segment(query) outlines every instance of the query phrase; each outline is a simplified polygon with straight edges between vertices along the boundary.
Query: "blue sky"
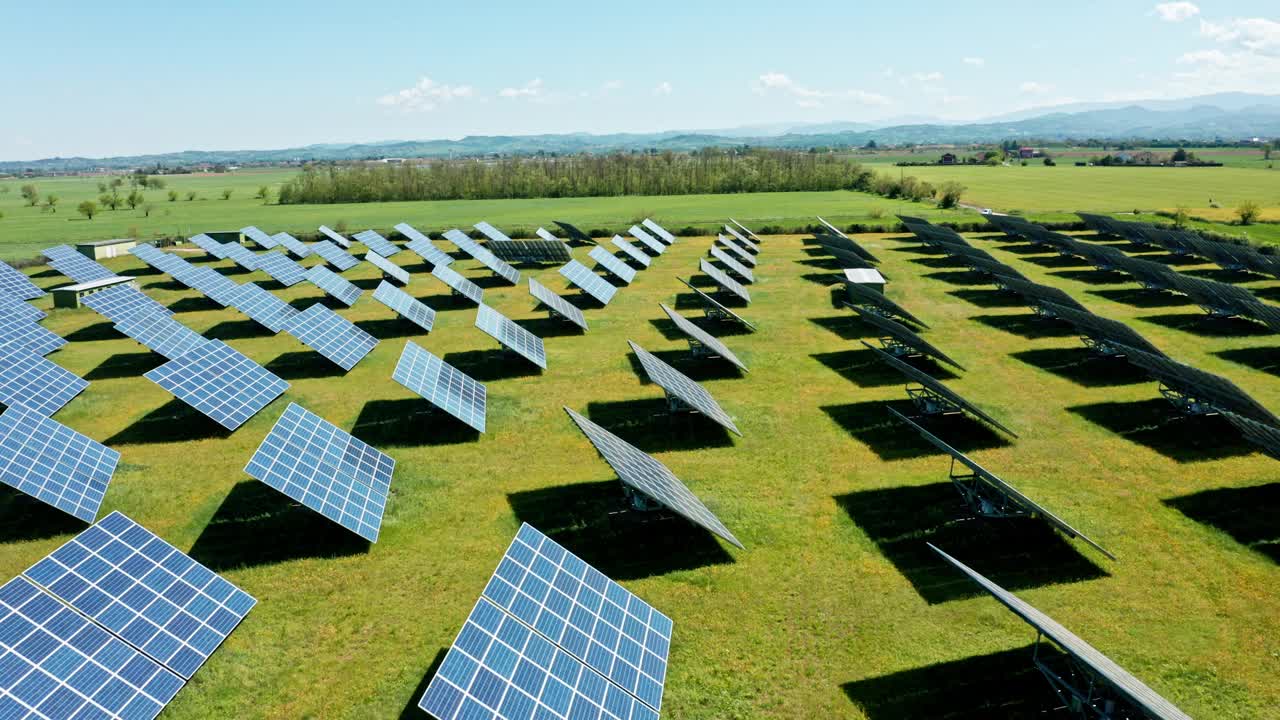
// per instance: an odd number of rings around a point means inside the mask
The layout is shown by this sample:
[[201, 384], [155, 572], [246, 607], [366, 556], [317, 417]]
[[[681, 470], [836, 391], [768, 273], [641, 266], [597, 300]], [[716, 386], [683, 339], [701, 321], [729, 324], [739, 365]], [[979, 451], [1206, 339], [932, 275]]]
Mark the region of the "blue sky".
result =
[[1269, 2], [939, 2], [777, 1], [515, 2], [229, 2], [18, 3], [5, 8], [4, 55], [8, 62], [0, 86], [0, 160], [76, 155], [96, 156], [199, 149], [276, 148], [318, 143], [558, 132], [603, 132], [717, 128], [784, 122], [868, 121], [925, 116], [959, 120], [1066, 102], [1182, 97], [1221, 91], [1280, 92], [1280, 8]]

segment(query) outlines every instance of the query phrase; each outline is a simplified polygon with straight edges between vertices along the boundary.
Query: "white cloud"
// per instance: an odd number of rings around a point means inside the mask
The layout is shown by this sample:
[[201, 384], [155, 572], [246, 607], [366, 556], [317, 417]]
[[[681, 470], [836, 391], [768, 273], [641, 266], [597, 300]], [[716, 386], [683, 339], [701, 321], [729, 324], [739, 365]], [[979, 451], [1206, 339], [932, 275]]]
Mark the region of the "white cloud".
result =
[[838, 90], [822, 90], [803, 86], [795, 82], [786, 74], [775, 72], [769, 72], [759, 76], [752, 89], [756, 94], [763, 95], [776, 92], [793, 97], [797, 106], [810, 109], [824, 107], [823, 99], [851, 101], [856, 104], [880, 106], [892, 104], [891, 100], [885, 96], [856, 89]]
[[1202, 20], [1200, 26], [1201, 35], [1223, 44], [1229, 44], [1250, 52], [1274, 56], [1280, 55], [1280, 23], [1264, 18], [1237, 18], [1218, 23]]
[[658, 84], [653, 90], [653, 94], [659, 96], [664, 96], [672, 94], [673, 90], [672, 84], [666, 80]]
[[923, 83], [932, 83], [939, 82], [945, 78], [942, 72], [934, 71], [933, 72], [923, 73], [915, 73], [912, 77], [917, 81]]
[[961, 60], [964, 64], [979, 68], [985, 67], [985, 58], [975, 57], [966, 57]]
[[1026, 81], [1019, 86], [1019, 90], [1023, 93], [1041, 95], [1046, 94], [1052, 90], [1052, 86], [1034, 81]]
[[438, 83], [424, 75], [415, 85], [377, 98], [377, 104], [389, 107], [397, 107], [407, 111], [432, 111], [440, 104], [452, 102], [456, 99], [467, 99], [474, 96], [473, 87], [466, 85], [455, 86]]
[[1175, 23], [1184, 21], [1200, 14], [1200, 8], [1192, 2], [1181, 1], [1179, 2], [1165, 2], [1155, 5], [1154, 12], [1162, 21]]
[[524, 97], [531, 98], [536, 98], [541, 96], [544, 91], [543, 82], [541, 78], [534, 78], [519, 88], [513, 87], [507, 87], [500, 90], [498, 94], [500, 97], [512, 99]]

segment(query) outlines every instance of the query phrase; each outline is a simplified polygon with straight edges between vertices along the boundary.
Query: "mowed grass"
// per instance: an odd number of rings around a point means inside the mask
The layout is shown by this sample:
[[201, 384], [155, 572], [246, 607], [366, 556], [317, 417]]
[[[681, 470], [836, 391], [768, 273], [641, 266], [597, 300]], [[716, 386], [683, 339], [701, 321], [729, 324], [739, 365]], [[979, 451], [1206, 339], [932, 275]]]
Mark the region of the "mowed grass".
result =
[[[290, 380], [288, 393], [228, 437], [140, 375], [162, 362], [88, 310], [52, 310], [44, 325], [73, 341], [50, 358], [93, 383], [55, 418], [123, 453], [102, 511], [121, 510], [247, 589], [260, 603], [166, 711], [166, 718], [421, 718], [412, 707], [522, 521], [545, 530], [674, 619], [675, 633], [663, 712], [667, 718], [922, 717], [960, 708], [979, 716], [1034, 711], [1046, 685], [1030, 668], [1031, 629], [930, 556], [922, 543], [931, 540], [1059, 620], [1197, 718], [1280, 718], [1276, 639], [1280, 634], [1276, 555], [1277, 465], [1215, 422], [1177, 420], [1152, 383], [1116, 366], [1089, 362], [1073, 332], [1034, 320], [1028, 310], [899, 235], [859, 238], [882, 259], [891, 296], [933, 326], [925, 336], [969, 369], [946, 381], [1022, 436], [1012, 441], [968, 420], [931, 425], [934, 431], [1113, 551], [1115, 563], [1038, 527], [954, 521], [960, 509], [946, 476], [949, 461], [888, 420], [885, 403], [903, 408], [903, 383], [857, 342], [875, 335], [831, 304], [838, 273], [800, 237], [766, 238], [749, 307], [740, 310], [760, 331], [722, 337], [752, 370], [744, 376], [717, 362], [691, 363], [657, 303], [700, 316], [677, 277], [691, 278], [711, 239], [683, 238], [604, 309], [587, 310], [591, 331], [579, 336], [548, 323], [521, 285], [486, 289], [487, 302], [546, 337], [550, 369], [540, 375], [473, 327], [475, 309], [448, 305], [446, 289], [416, 265], [411, 292], [440, 310], [435, 331], [425, 336], [366, 295], [344, 315], [383, 338], [374, 351], [345, 376], [286, 334], [273, 336], [130, 260], [112, 261], [189, 326], [228, 343]], [[370, 546], [247, 477], [243, 465], [289, 402], [297, 402], [391, 454], [398, 462], [380, 542]], [[1142, 295], [1129, 283], [999, 239], [974, 241], [1035, 279], [1063, 288], [1096, 312], [1127, 322], [1176, 358], [1229, 377], [1272, 409], [1280, 409], [1276, 336], [1244, 333], [1246, 324], [1206, 322], [1196, 308]], [[584, 413], [666, 462], [747, 546], [740, 552], [674, 519], [623, 514], [616, 477], [562, 412], [563, 405]], [[436, 413], [389, 377], [405, 342], [411, 339], [488, 383], [488, 433], [478, 438]], [[0, 578], [16, 575], [83, 527], [7, 489], [0, 497]], [[629, 357], [628, 338], [692, 374], [736, 419], [745, 436], [737, 439], [702, 418], [667, 418], [659, 387], [641, 382]], [[322, 298], [306, 283], [276, 293], [302, 306]], [[567, 288], [553, 269], [528, 271], [558, 292]], [[376, 274], [365, 264], [347, 274], [371, 288]], [[1275, 301], [1277, 282], [1247, 284]], [[64, 281], [46, 270], [34, 276], [46, 288]], [[490, 275], [466, 260], [457, 266], [476, 279]], [[219, 263], [237, 281], [266, 281]]]

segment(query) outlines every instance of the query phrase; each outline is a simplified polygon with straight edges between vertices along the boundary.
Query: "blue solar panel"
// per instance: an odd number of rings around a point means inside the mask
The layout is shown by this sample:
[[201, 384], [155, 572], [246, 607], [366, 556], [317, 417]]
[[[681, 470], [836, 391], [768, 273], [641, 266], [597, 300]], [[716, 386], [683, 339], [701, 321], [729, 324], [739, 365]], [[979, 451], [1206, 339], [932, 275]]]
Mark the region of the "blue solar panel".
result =
[[581, 310], [530, 277], [528, 280], [530, 293], [555, 316], [558, 316], [585, 330], [589, 328]]
[[38, 409], [14, 403], [0, 417], [0, 482], [89, 523], [94, 521], [120, 457], [119, 453], [45, 416]]
[[377, 542], [395, 464], [393, 459], [298, 405], [291, 403], [244, 468], [246, 473], [371, 542]]
[[421, 257], [425, 261], [429, 264], [436, 266], [442, 265], [447, 266], [454, 262], [453, 258], [437, 247], [430, 240], [419, 240], [415, 239], [407, 243], [405, 247]]
[[340, 233], [324, 225], [322, 225], [317, 229], [324, 235], [340, 247], [349, 249], [351, 246], [350, 240]]
[[611, 275], [625, 284], [630, 284], [637, 275], [637, 271], [606, 250], [601, 246], [596, 246], [587, 254]]
[[349, 307], [357, 301], [362, 293], [361, 289], [322, 265], [315, 265], [306, 272], [304, 277], [326, 293]]
[[80, 303], [113, 322], [120, 322], [140, 313], [158, 313], [172, 316], [172, 311], [128, 283], [109, 287], [82, 297]]
[[279, 243], [274, 238], [258, 228], [254, 226], [248, 226], [241, 229], [240, 233], [254, 242], [264, 249], [271, 249], [276, 247]]
[[474, 258], [487, 268], [514, 285], [519, 283], [521, 277], [519, 271], [495, 255], [490, 251], [472, 240], [459, 230], [452, 229], [444, 233], [445, 237], [458, 246], [461, 250]]
[[73, 373], [20, 345], [0, 345], [0, 404], [7, 406], [22, 404], [50, 417], [87, 387], [89, 383]]
[[722, 289], [736, 296], [749, 304], [751, 299], [748, 290], [721, 270], [708, 262], [704, 259], [699, 259], [699, 267], [702, 272], [712, 278], [715, 283]]
[[342, 248], [327, 240], [316, 243], [312, 247], [315, 253], [335, 268], [338, 272], [342, 272], [358, 265], [359, 260], [346, 252]]
[[650, 218], [645, 218], [640, 224], [645, 228], [659, 237], [663, 241], [670, 245], [676, 243], [676, 237]]
[[38, 321], [48, 316], [45, 312], [24, 301], [13, 296], [5, 295], [0, 291], [0, 316], [23, 320]]
[[230, 306], [237, 292], [238, 284], [210, 267], [204, 266], [195, 268], [184, 276], [184, 282], [224, 307]]
[[375, 290], [373, 298], [428, 332], [432, 330], [436, 314], [434, 310], [402, 290], [383, 280]]
[[615, 235], [611, 241], [616, 247], [637, 263], [646, 268], [650, 266], [651, 262], [651, 258], [641, 250], [630, 243], [619, 235]]
[[316, 302], [291, 320], [285, 330], [302, 342], [344, 369], [349, 371], [377, 345], [378, 340], [368, 333], [323, 305]]
[[189, 679], [257, 603], [254, 598], [121, 513], [113, 512], [25, 571], [23, 576], [96, 622], [182, 678]]
[[[70, 255], [60, 252], [50, 255], [51, 251], [59, 248], [52, 248], [45, 251], [46, 257], [50, 257], [50, 266], [62, 274], [70, 278], [77, 283], [84, 283], [116, 277], [116, 274], [100, 264], [72, 250]], [[68, 246], [59, 246], [63, 249]]]
[[731, 272], [736, 275], [744, 281], [750, 283], [754, 283], [754, 276], [751, 270], [719, 248], [714, 246], [710, 248], [709, 253], [713, 258], [723, 264]]
[[558, 270], [560, 274], [588, 295], [604, 305], [608, 304], [617, 292], [617, 288], [577, 261], [572, 260]]
[[300, 265], [280, 252], [271, 252], [264, 255], [258, 256], [258, 268], [283, 285], [290, 286], [297, 284], [306, 278], [307, 271]]
[[375, 231], [371, 229], [354, 235], [353, 238], [365, 244], [368, 249], [384, 257], [390, 257], [401, 251], [399, 248]]
[[171, 275], [175, 279], [195, 268], [187, 261], [174, 255], [163, 252], [149, 245], [138, 245], [129, 251], [150, 266], [160, 271]]
[[0, 346], [13, 345], [26, 348], [42, 356], [46, 355], [60, 348], [67, 343], [65, 339], [31, 320], [8, 316], [0, 315]]
[[205, 233], [200, 233], [190, 238], [191, 242], [217, 259], [224, 259], [227, 257], [226, 250], [221, 242], [216, 240]]
[[635, 238], [641, 242], [644, 246], [655, 254], [660, 255], [665, 252], [666, 246], [639, 226], [634, 225], [629, 229], [629, 233]]
[[485, 432], [486, 422], [487, 388], [409, 340], [404, 349], [393, 374], [394, 380], [422, 397], [432, 404], [460, 420], [479, 432]]
[[248, 271], [253, 271], [258, 269], [258, 256], [247, 248], [237, 243], [225, 243], [224, 250], [226, 257], [230, 258], [238, 265]]
[[206, 344], [196, 347], [186, 354], [146, 373], [145, 377], [159, 385], [186, 403], [230, 430], [234, 430], [290, 387], [286, 382], [221, 341], [211, 340]]
[[0, 663], [4, 667], [0, 679], [0, 717], [13, 720], [115, 718], [126, 720], [150, 720], [156, 717], [184, 685], [183, 680], [53, 598], [26, 579], [19, 576], [0, 586]]
[[486, 221], [482, 221], [473, 225], [474, 228], [482, 233], [490, 240], [499, 241], [510, 242], [511, 238]]
[[478, 304], [482, 303], [483, 290], [472, 282], [451, 268], [443, 265], [436, 265], [432, 270], [432, 275], [447, 285], [454, 293], [465, 297]]
[[27, 275], [0, 261], [0, 294], [5, 295], [21, 300], [31, 300], [42, 296], [46, 293], [34, 285]]
[[542, 339], [487, 305], [481, 304], [478, 310], [475, 326], [491, 336], [506, 348], [513, 351], [541, 368], [546, 369], [547, 365], [544, 343]]
[[381, 256], [376, 253], [371, 252], [366, 254], [364, 259], [379, 269], [383, 274], [384, 279], [389, 278], [397, 282], [402, 285], [407, 285], [411, 279], [409, 273], [392, 261]]
[[116, 324], [114, 328], [155, 352], [170, 360], [178, 358], [195, 348], [209, 342], [205, 337], [168, 315], [157, 313], [138, 313]]
[[272, 237], [280, 247], [284, 247], [287, 251], [300, 259], [310, 256], [311, 252], [310, 248], [287, 232], [280, 232], [273, 235]]
[[273, 332], [279, 333], [299, 311], [284, 301], [253, 283], [245, 283], [240, 285], [231, 304], [247, 316]]
[[758, 263], [757, 259], [750, 253], [731, 239], [722, 235], [717, 235], [717, 241], [725, 248], [734, 254], [738, 260], [748, 266], [755, 267]]

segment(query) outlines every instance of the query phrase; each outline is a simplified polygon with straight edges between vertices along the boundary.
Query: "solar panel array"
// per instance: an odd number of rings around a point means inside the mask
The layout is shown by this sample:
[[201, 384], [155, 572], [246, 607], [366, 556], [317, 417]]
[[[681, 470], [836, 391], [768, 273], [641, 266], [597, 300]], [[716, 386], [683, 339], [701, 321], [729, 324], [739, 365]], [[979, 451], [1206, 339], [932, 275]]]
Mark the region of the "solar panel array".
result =
[[51, 267], [77, 283], [86, 283], [104, 279], [115, 278], [116, 274], [95, 261], [86, 257], [67, 245], [51, 247], [43, 251], [44, 256], [49, 259]]
[[709, 254], [716, 260], [722, 263], [730, 271], [749, 284], [754, 282], [754, 276], [751, 270], [743, 265], [719, 248], [714, 246], [709, 250]]
[[431, 403], [479, 432], [485, 432], [486, 422], [487, 391], [485, 385], [476, 381], [413, 342], [407, 341], [393, 374], [394, 380]]
[[704, 259], [700, 259], [699, 264], [699, 268], [703, 273], [707, 275], [722, 289], [736, 296], [746, 302], [750, 304], [750, 295], [746, 288], [731, 278], [722, 271], [709, 263]]
[[1094, 346], [1099, 352], [1109, 355], [1122, 354], [1125, 347], [1136, 348], [1162, 357], [1164, 353], [1126, 324], [1090, 313], [1057, 305], [1047, 301], [1043, 303], [1047, 311], [1055, 317], [1074, 326], [1077, 331], [1091, 340]]
[[552, 263], [563, 263], [571, 258], [569, 247], [559, 240], [513, 240], [499, 241], [495, 240], [488, 243], [488, 248], [500, 259], [507, 262]]
[[262, 270], [275, 280], [285, 286], [292, 286], [307, 279], [307, 270], [281, 252], [271, 252], [258, 257], [258, 269]]
[[279, 232], [272, 236], [279, 246], [284, 248], [291, 254], [300, 259], [311, 256], [311, 249], [306, 245], [290, 234], [286, 232]]
[[172, 316], [172, 311], [128, 283], [108, 287], [83, 296], [80, 300], [82, 305], [88, 307], [105, 318], [114, 322], [119, 322], [139, 313], [157, 313]]
[[395, 225], [393, 228], [410, 242], [423, 242], [430, 243], [431, 241], [428, 235], [421, 232], [407, 223], [402, 222]]
[[486, 221], [482, 221], [472, 226], [486, 236], [490, 241], [511, 241], [511, 238]]
[[67, 344], [67, 340], [40, 325], [35, 321], [14, 316], [0, 316], [0, 346], [12, 345], [28, 349], [42, 356], [49, 354]]
[[846, 283], [846, 290], [851, 300], [865, 309], [872, 308], [882, 314], [887, 314], [913, 323], [925, 329], [929, 326], [882, 293], [856, 283]]
[[407, 285], [411, 280], [409, 273], [399, 266], [390, 260], [376, 253], [370, 252], [365, 255], [364, 259], [380, 270], [383, 274], [384, 279], [389, 278], [403, 285]]
[[641, 347], [632, 341], [628, 340], [629, 345], [641, 364], [648, 378], [660, 387], [669, 395], [738, 435], [743, 435], [732, 419], [708, 391], [699, 384]]
[[561, 228], [569, 237], [571, 241], [583, 244], [590, 244], [594, 243], [589, 234], [583, 231], [570, 223], [562, 221], [553, 221], [555, 225]]
[[711, 353], [724, 359], [744, 371], [748, 370], [745, 364], [722, 342], [705, 331], [672, 309], [660, 303], [660, 306], [668, 316], [689, 339], [691, 346], [696, 347], [701, 346]]
[[88, 523], [94, 521], [120, 457], [119, 453], [47, 417], [41, 409], [23, 404], [10, 404], [0, 417], [0, 482]]
[[245, 472], [295, 501], [335, 522], [371, 542], [377, 542], [395, 465], [393, 459], [297, 404], [291, 403], [247, 463]]
[[335, 363], [344, 370], [349, 371], [377, 345], [377, 339], [345, 318], [319, 303], [315, 303], [297, 315], [290, 321], [285, 330], [301, 342]]
[[185, 354], [146, 373], [145, 377], [171, 393], [184, 402], [229, 430], [234, 430], [285, 391], [289, 384], [220, 340], [210, 340]]
[[427, 263], [433, 266], [447, 266], [454, 262], [453, 258], [437, 247], [429, 240], [414, 239], [404, 246], [419, 256]]
[[315, 265], [305, 272], [305, 278], [311, 282], [326, 293], [349, 307], [353, 305], [358, 300], [362, 293], [361, 289], [344, 278], [334, 273], [322, 265]]
[[244, 283], [238, 287], [232, 306], [274, 333], [280, 332], [299, 311], [284, 301], [254, 283]]
[[645, 247], [656, 255], [660, 255], [665, 252], [666, 246], [639, 226], [633, 225], [628, 231], [630, 235], [640, 241]]
[[192, 269], [186, 276], [190, 286], [200, 291], [208, 297], [224, 307], [230, 306], [233, 298], [237, 292], [238, 284], [210, 267], [203, 266]]
[[1234, 426], [1238, 429], [1245, 438], [1259, 447], [1265, 452], [1275, 458], [1280, 460], [1280, 428], [1255, 421], [1231, 412], [1220, 413]]
[[542, 304], [547, 307], [549, 311], [583, 329], [587, 330], [588, 326], [581, 310], [532, 278], [528, 278], [530, 294]]
[[641, 250], [619, 235], [615, 235], [611, 241], [616, 247], [637, 263], [646, 268], [651, 265], [651, 258]]
[[[863, 341], [863, 345], [874, 352], [880, 359], [903, 374], [908, 382], [908, 394], [916, 401], [919, 391], [913, 391], [909, 385], [913, 381], [934, 397], [950, 406], [969, 413], [1016, 438], [1017, 434], [1007, 428], [992, 417], [935, 379], [885, 352]], [[929, 402], [935, 403], [936, 399]]]
[[1085, 307], [1064, 291], [1058, 288], [1007, 276], [997, 276], [997, 284], [1005, 290], [1023, 296], [1030, 306], [1049, 312], [1048, 305], [1069, 307], [1080, 312], [1090, 312]]
[[846, 303], [846, 305], [856, 313], [861, 321], [871, 326], [880, 332], [882, 339], [888, 339], [886, 346], [896, 355], [905, 354], [898, 349], [906, 349], [917, 354], [930, 356], [964, 371], [964, 367], [904, 325], [884, 316]]
[[587, 267], [575, 260], [571, 260], [557, 271], [572, 284], [603, 305], [607, 305], [613, 298], [617, 291], [616, 287], [606, 281]]
[[317, 229], [330, 240], [341, 248], [348, 249], [351, 247], [351, 241], [342, 234], [324, 225], [322, 225]]
[[29, 300], [44, 296], [45, 292], [34, 285], [28, 276], [0, 260], [0, 294], [21, 300]]
[[11, 406], [18, 404], [26, 406], [47, 416], [51, 416], [86, 388], [89, 383], [80, 377], [29, 349], [17, 344], [0, 345], [0, 404]]
[[248, 226], [240, 229], [240, 233], [248, 238], [264, 249], [273, 249], [280, 243], [272, 236], [266, 233], [255, 226]]
[[519, 271], [500, 259], [490, 251], [472, 240], [459, 230], [453, 229], [445, 232], [444, 236], [456, 245], [463, 251], [478, 261], [484, 266], [514, 285], [518, 284], [521, 278]]
[[564, 244], [562, 240], [549, 231], [542, 227], [538, 227], [535, 233], [538, 237], [548, 242], [557, 242]]
[[1165, 386], [1194, 399], [1199, 404], [1207, 404], [1217, 411], [1228, 411], [1273, 427], [1280, 427], [1280, 419], [1228, 379], [1170, 359], [1131, 348], [1124, 348], [1126, 358], [1132, 364], [1146, 371]]
[[641, 225], [669, 245], [675, 244], [677, 238], [650, 218], [646, 218], [642, 221]]
[[198, 247], [204, 250], [209, 254], [218, 259], [225, 259], [227, 256], [225, 248], [221, 242], [204, 233], [200, 233], [190, 238], [190, 241]]
[[622, 261], [602, 247], [597, 245], [589, 251], [588, 256], [594, 260], [612, 276], [625, 284], [630, 284], [636, 277], [637, 271]]
[[479, 304], [475, 326], [492, 337], [505, 347], [518, 354], [541, 368], [546, 369], [547, 365], [545, 349], [542, 339], [527, 330], [486, 304]]
[[730, 220], [738, 226], [738, 228], [728, 225], [724, 225], [724, 229], [744, 247], [753, 253], [759, 254], [760, 250], [758, 245], [738, 230], [746, 230], [736, 221]]
[[400, 248], [396, 246], [374, 230], [370, 229], [353, 235], [353, 238], [361, 242], [370, 250], [384, 257], [390, 257], [401, 251]]
[[231, 259], [239, 266], [246, 270], [251, 272], [258, 269], [258, 256], [247, 248], [237, 243], [228, 243], [224, 245], [224, 251], [227, 257]]
[[18, 320], [26, 320], [36, 322], [48, 316], [45, 312], [26, 302], [10, 296], [0, 294], [0, 317]]
[[210, 341], [170, 316], [159, 313], [139, 313], [117, 323], [114, 328], [171, 361], [178, 358], [195, 348]]
[[414, 323], [425, 331], [430, 332], [433, 328], [436, 315], [435, 311], [406, 292], [383, 280], [374, 291], [373, 298], [398, 314]]
[[432, 270], [432, 275], [451, 288], [454, 293], [465, 297], [478, 304], [482, 304], [483, 290], [472, 282], [451, 268], [443, 265], [436, 265]]
[[312, 245], [312, 250], [327, 263], [332, 266], [339, 272], [343, 272], [354, 267], [359, 264], [359, 260], [348, 253], [339, 246], [328, 240], [322, 240]]
[[717, 235], [717, 240], [723, 247], [731, 252], [742, 263], [749, 266], [756, 266], [758, 262], [755, 256], [754, 256], [741, 246], [723, 235]]
[[722, 304], [712, 297], [682, 278], [677, 279], [691, 290], [703, 305], [707, 316], [712, 318], [734, 322], [743, 326], [754, 332], [756, 330], [755, 326]]

